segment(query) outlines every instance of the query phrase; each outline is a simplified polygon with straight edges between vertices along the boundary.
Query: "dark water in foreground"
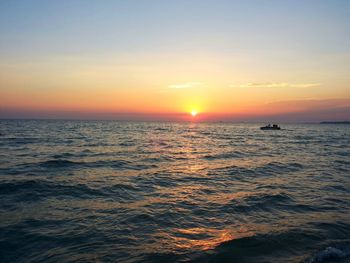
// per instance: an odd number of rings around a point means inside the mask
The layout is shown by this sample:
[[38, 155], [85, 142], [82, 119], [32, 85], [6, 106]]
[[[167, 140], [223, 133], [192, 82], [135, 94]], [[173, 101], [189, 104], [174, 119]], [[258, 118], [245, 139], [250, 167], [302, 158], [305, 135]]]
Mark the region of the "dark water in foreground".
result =
[[0, 122], [0, 262], [250, 262], [348, 262], [350, 254], [350, 125], [285, 125], [283, 131], [260, 131], [257, 124], [230, 124], [160, 123], [89, 121], [4, 121]]

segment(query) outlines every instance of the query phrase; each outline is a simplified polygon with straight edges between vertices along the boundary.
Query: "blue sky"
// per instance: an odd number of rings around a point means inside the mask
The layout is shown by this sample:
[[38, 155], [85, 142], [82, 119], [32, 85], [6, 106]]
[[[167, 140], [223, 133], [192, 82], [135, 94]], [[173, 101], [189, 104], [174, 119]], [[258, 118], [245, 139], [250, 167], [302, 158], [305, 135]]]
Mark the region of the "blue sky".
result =
[[141, 52], [159, 50], [170, 51], [194, 51], [227, 52], [241, 50], [249, 50], [257, 52], [264, 50], [287, 50], [304, 53], [338, 53], [347, 52], [350, 45], [350, 1], [267, 1], [222, 1], [194, 0], [162, 1], [158, 0], [146, 1], [121, 0], [117, 1], [18, 1], [0, 1], [1, 55], [16, 54], [30, 55], [61, 54], [76, 52], [91, 53], [137, 51]]

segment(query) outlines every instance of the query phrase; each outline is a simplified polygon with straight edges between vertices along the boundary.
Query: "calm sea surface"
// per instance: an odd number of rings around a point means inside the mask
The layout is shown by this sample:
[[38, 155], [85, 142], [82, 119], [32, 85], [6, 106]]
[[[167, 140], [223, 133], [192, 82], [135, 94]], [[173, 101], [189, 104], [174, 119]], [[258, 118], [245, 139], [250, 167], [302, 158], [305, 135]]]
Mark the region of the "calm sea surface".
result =
[[282, 131], [261, 131], [258, 124], [225, 124], [94, 121], [42, 121], [0, 120], [0, 262], [309, 262], [348, 262], [350, 253], [350, 125], [284, 125]]

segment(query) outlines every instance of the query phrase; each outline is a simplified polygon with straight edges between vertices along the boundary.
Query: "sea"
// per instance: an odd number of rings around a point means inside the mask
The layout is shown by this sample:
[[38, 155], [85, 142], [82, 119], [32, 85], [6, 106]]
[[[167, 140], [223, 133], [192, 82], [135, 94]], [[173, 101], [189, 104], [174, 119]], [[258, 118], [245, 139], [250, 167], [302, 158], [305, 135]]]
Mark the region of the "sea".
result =
[[260, 131], [261, 123], [132, 122], [124, 121], [0, 120], [0, 262], [199, 262], [252, 262], [256, 263], [279, 262], [299, 263], [350, 262], [350, 125], [294, 124], [281, 124], [282, 130]]

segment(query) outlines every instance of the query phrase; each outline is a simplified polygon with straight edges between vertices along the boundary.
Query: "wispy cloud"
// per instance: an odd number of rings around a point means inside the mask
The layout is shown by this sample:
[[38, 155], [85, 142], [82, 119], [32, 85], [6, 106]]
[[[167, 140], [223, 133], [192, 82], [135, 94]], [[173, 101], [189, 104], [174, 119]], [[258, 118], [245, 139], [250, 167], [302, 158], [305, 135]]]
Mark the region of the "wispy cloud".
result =
[[200, 82], [188, 82], [184, 83], [174, 84], [168, 85], [169, 88], [176, 89], [183, 89], [197, 87], [202, 85], [202, 83]]
[[278, 82], [257, 82], [253, 83], [236, 84], [230, 85], [230, 87], [237, 88], [306, 88], [319, 86], [322, 84], [318, 83], [296, 83]]

